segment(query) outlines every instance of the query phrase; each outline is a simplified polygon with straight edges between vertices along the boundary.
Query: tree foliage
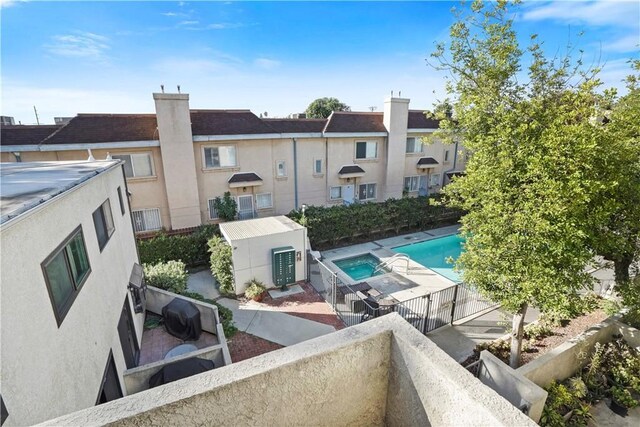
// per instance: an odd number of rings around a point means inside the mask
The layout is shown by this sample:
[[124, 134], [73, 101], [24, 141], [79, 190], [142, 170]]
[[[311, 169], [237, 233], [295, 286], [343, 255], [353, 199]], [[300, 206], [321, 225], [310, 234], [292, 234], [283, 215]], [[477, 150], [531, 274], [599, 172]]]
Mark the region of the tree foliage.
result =
[[468, 212], [462, 219], [462, 232], [466, 234], [465, 250], [457, 261], [464, 280], [514, 314], [511, 366], [519, 365], [523, 320], [528, 306], [533, 305], [545, 312], [562, 312], [575, 303], [578, 290], [591, 280], [585, 269], [592, 257], [585, 225], [590, 213], [592, 198], [602, 184], [600, 177], [590, 172], [596, 158], [603, 154], [600, 137], [601, 128], [592, 124], [597, 87], [596, 70], [583, 70], [582, 62], [569, 57], [546, 59], [535, 34], [525, 52], [518, 45], [510, 17], [512, 2], [502, 1], [487, 3], [475, 0], [468, 15], [460, 15], [450, 30], [451, 41], [448, 49], [439, 44], [433, 55], [437, 68], [449, 71], [453, 78], [448, 85], [449, 93], [453, 96], [455, 121], [444, 117], [437, 137], [449, 140], [459, 134], [473, 155], [467, 164], [466, 175], [457, 179], [444, 190], [447, 202]]
[[216, 210], [220, 219], [227, 221], [231, 221], [235, 219], [237, 214], [237, 203], [235, 199], [231, 195], [228, 191], [224, 193], [223, 197], [216, 197], [213, 203]]
[[349, 111], [351, 110], [349, 106], [341, 102], [337, 98], [327, 97], [319, 98], [310, 103], [305, 112], [307, 118], [327, 118], [332, 112], [337, 111]]
[[211, 272], [218, 282], [220, 291], [224, 294], [235, 295], [235, 287], [233, 269], [232, 250], [225, 240], [218, 236], [214, 236], [208, 243], [210, 254], [211, 252], [210, 260]]

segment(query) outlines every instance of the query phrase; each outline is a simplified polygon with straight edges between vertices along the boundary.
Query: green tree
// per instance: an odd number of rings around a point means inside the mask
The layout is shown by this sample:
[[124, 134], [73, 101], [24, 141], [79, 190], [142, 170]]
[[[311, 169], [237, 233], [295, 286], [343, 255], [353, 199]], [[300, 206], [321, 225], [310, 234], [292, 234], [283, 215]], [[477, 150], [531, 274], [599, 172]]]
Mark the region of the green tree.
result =
[[307, 118], [327, 118], [332, 112], [337, 111], [350, 111], [350, 107], [347, 105], [341, 102], [336, 98], [328, 97], [319, 98], [310, 103], [305, 112]]
[[219, 218], [226, 221], [230, 221], [234, 220], [237, 214], [237, 203], [233, 197], [232, 199], [230, 192], [225, 192], [222, 198], [220, 197], [216, 197], [213, 202]]
[[597, 169], [604, 184], [597, 198], [594, 197], [592, 226], [588, 229], [592, 232], [592, 243], [596, 252], [614, 263], [615, 277], [618, 289], [622, 293], [629, 289], [630, 267], [640, 252], [640, 59], [632, 62], [634, 73], [627, 78], [627, 94], [616, 100], [614, 91], [606, 93], [601, 103], [606, 106], [613, 105], [610, 110], [603, 109], [601, 114], [602, 120], [598, 122], [602, 129], [604, 155], [599, 160]]
[[457, 261], [464, 280], [513, 314], [510, 366], [519, 366], [525, 316], [529, 306], [535, 306], [543, 312], [567, 313], [578, 297], [577, 291], [591, 280], [585, 269], [593, 254], [589, 247], [585, 224], [589, 214], [591, 197], [601, 183], [589, 172], [595, 158], [602, 154], [599, 145], [599, 128], [591, 124], [594, 108], [597, 70], [583, 71], [581, 61], [568, 57], [550, 60], [545, 58], [536, 35], [532, 36], [526, 54], [519, 47], [509, 14], [514, 3], [502, 0], [488, 3], [473, 1], [470, 13], [460, 14], [450, 30], [451, 41], [447, 50], [441, 43], [432, 55], [438, 69], [449, 71], [453, 78], [446, 87], [454, 100], [454, 121], [444, 116], [437, 137], [450, 141], [458, 135], [473, 153], [467, 165], [466, 173], [444, 189], [447, 202], [468, 212], [460, 221], [467, 238], [464, 252]]

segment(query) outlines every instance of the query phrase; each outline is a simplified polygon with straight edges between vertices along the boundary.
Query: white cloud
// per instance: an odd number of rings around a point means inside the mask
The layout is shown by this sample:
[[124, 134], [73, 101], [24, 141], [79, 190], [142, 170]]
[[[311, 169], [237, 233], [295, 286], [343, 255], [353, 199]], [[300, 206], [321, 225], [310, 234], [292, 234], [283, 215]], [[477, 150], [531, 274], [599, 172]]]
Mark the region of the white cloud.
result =
[[189, 26], [198, 25], [199, 23], [199, 21], [195, 20], [185, 20], [187, 21], [182, 21], [177, 24], [180, 26]]
[[242, 23], [212, 23], [214, 24], [210, 24], [206, 27], [209, 29], [219, 30], [226, 29], [231, 29], [240, 28], [246, 26]]
[[599, 77], [603, 83], [603, 88], [613, 87], [618, 89], [620, 93], [626, 93], [626, 85], [624, 81], [627, 76], [631, 74], [632, 70], [631, 65], [627, 59], [619, 59], [617, 60], [610, 61], [601, 65], [602, 71], [599, 73]]
[[269, 70], [277, 68], [281, 65], [281, 62], [279, 61], [267, 58], [258, 58], [254, 60], [254, 65], [259, 68], [266, 69], [264, 70]]
[[0, 0], [0, 8], [5, 8], [9, 7], [14, 6], [20, 3], [25, 3], [29, 1], [27, 0]]
[[52, 37], [52, 43], [48, 44], [44, 46], [51, 54], [68, 57], [76, 57], [87, 58], [97, 60], [104, 60], [106, 51], [110, 49], [109, 38], [94, 33], [81, 31], [75, 31], [74, 33], [63, 35], [56, 35]]
[[593, 1], [566, 1], [534, 2], [524, 3], [523, 19], [535, 21], [542, 20], [552, 20], [573, 23], [581, 23], [596, 26], [622, 26], [636, 28], [640, 25], [640, 3], [631, 0], [625, 1], [595, 0]]
[[611, 42], [607, 43], [603, 46], [607, 51], [620, 52], [631, 52], [638, 51], [640, 48], [639, 46], [640, 42], [640, 34], [629, 34]]

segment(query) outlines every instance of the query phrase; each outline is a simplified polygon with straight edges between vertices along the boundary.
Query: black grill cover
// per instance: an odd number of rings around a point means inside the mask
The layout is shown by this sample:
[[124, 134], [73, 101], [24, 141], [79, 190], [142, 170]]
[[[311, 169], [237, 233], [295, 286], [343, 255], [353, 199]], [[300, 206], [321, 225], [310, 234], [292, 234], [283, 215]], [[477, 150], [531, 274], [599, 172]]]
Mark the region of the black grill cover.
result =
[[201, 331], [201, 322], [200, 313], [196, 306], [192, 303], [181, 299], [176, 298], [162, 309], [162, 315], [164, 319], [164, 324], [167, 332], [172, 335], [183, 340], [196, 340], [200, 337]]
[[192, 357], [187, 359], [172, 363], [165, 366], [149, 379], [149, 388], [153, 388], [165, 384], [195, 375], [215, 368], [213, 361], [199, 358]]

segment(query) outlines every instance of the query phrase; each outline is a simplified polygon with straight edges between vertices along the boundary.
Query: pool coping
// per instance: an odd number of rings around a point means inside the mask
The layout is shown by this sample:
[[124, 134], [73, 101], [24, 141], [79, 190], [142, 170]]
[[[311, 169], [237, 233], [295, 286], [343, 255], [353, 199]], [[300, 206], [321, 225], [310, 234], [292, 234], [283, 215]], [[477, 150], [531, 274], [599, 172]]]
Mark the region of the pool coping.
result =
[[[341, 281], [347, 285], [353, 285], [367, 280], [354, 280], [338, 267], [333, 261], [345, 259], [370, 254], [382, 262], [396, 254], [392, 248], [426, 241], [458, 234], [459, 224], [430, 230], [405, 234], [388, 238], [321, 252], [322, 260]], [[388, 273], [372, 277], [368, 280], [393, 279], [392, 275], [396, 274], [405, 280], [413, 283], [416, 287], [390, 294], [400, 300], [409, 299], [409, 294], [420, 296], [453, 286], [458, 283], [411, 259], [409, 259], [409, 270], [405, 272], [393, 269]], [[388, 251], [387, 256], [381, 255], [381, 251]]]

